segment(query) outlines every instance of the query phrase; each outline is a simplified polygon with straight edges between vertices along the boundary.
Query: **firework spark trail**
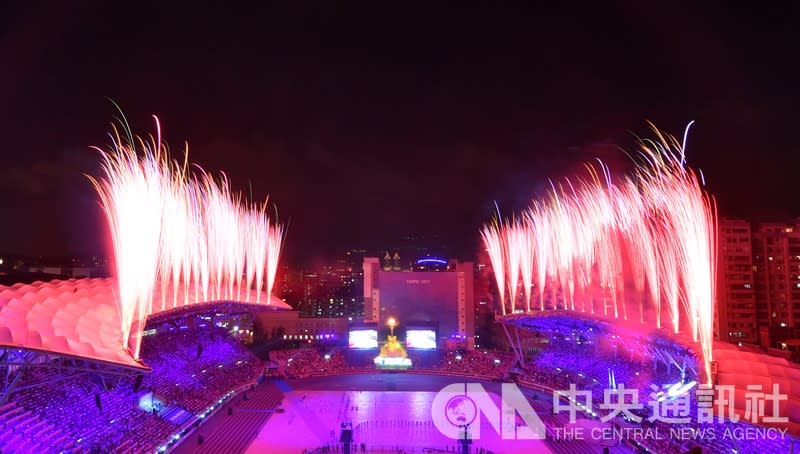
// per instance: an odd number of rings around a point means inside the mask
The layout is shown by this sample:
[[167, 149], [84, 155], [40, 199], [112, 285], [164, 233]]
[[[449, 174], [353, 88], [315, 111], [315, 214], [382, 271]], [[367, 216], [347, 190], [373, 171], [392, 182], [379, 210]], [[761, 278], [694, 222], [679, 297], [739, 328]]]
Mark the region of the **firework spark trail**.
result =
[[[619, 193], [624, 200], [619, 204], [623, 206], [627, 205], [633, 209], [629, 212], [618, 210], [619, 222], [628, 232], [625, 238], [630, 244], [632, 268], [637, 293], [644, 296], [646, 288], [650, 303], [655, 305], [656, 326], [661, 329], [661, 306], [659, 280], [652, 277], [658, 276], [658, 270], [660, 249], [656, 247], [658, 240], [653, 229], [647, 208], [643, 203], [643, 199], [637, 196], [637, 189], [629, 179]], [[640, 323], [645, 323], [645, 298], [639, 298]]]
[[261, 273], [266, 272], [267, 288], [268, 297], [271, 298], [273, 285], [277, 270], [278, 262], [283, 243], [285, 231], [283, 225], [275, 225], [270, 226], [269, 233], [267, 237], [267, 269]]
[[[266, 239], [269, 233], [269, 228], [268, 221], [261, 207], [255, 206], [250, 212], [245, 214], [248, 218], [246, 225], [248, 229], [246, 233], [248, 237], [247, 244], [245, 251], [245, 259], [246, 263], [266, 263]], [[256, 290], [259, 294], [263, 281], [263, 267], [247, 266], [245, 272], [245, 288], [251, 288], [255, 280], [256, 283]], [[249, 302], [250, 293], [247, 293], [247, 302]]]
[[130, 349], [138, 360], [143, 327], [149, 314], [185, 305], [217, 300], [241, 300], [245, 291], [245, 301], [250, 301], [253, 283], [257, 292], [254, 299], [259, 304], [261, 291], [266, 289], [269, 305], [283, 240], [284, 228], [271, 222], [266, 213], [267, 204], [248, 206], [238, 194], [232, 194], [228, 180], [223, 174], [218, 180], [198, 167], [197, 174], [190, 174], [187, 161], [182, 164], [169, 160], [167, 148], [161, 143], [160, 126], [156, 117], [157, 136], [146, 141], [132, 135], [124, 122], [125, 139], [114, 125], [108, 150], [96, 149], [100, 152], [104, 176], [98, 179], [89, 177], [99, 195], [101, 206], [107, 218], [114, 250], [118, 286], [117, 301], [120, 318], [120, 336], [123, 347]]
[[519, 224], [516, 219], [512, 219], [508, 226], [504, 231], [504, 244], [507, 245], [506, 254], [508, 261], [506, 271], [508, 278], [507, 284], [512, 313], [516, 313], [516, 301], [519, 293], [518, 290], [519, 279], [522, 256], [529, 251], [523, 250], [524, 244], [523, 236], [527, 234], [521, 230], [523, 229]]
[[501, 228], [499, 221], [496, 220], [490, 224], [485, 225], [481, 230], [481, 234], [492, 264], [494, 272], [498, 295], [501, 302], [502, 315], [506, 315], [505, 298], [505, 262], [503, 254], [504, 249]]
[[[516, 309], [516, 289], [520, 280], [527, 293], [535, 283], [540, 301], [539, 310], [558, 309], [596, 312], [595, 303], [600, 303], [603, 316], [654, 324], [657, 328], [669, 326], [676, 333], [680, 331], [682, 318], [686, 319], [687, 333], [701, 345], [707, 380], [710, 380], [713, 335], [713, 304], [715, 296], [716, 246], [716, 207], [714, 199], [702, 189], [702, 178], [685, 164], [684, 144], [652, 127], [657, 140], [641, 140], [636, 171], [631, 175], [614, 182], [605, 164], [587, 165], [588, 177], [553, 184], [543, 199], [535, 201], [519, 220], [501, 223], [497, 220], [484, 226], [481, 233], [495, 272], [501, 311], [505, 315], [509, 305], [513, 313]], [[525, 309], [530, 310], [530, 295], [526, 293]], [[552, 296], [547, 302], [545, 290], [549, 285]], [[626, 283], [633, 283], [633, 289], [626, 289]]]
[[534, 274], [535, 259], [534, 248], [534, 243], [535, 239], [530, 225], [530, 221], [528, 217], [523, 217], [517, 230], [520, 252], [520, 270], [525, 300], [525, 311], [528, 312], [531, 310], [531, 298]]
[[[539, 294], [540, 310], [545, 310], [545, 303], [544, 292], [547, 279], [547, 268], [549, 251], [547, 245], [548, 238], [547, 233], [551, 230], [546, 212], [536, 201], [533, 206], [526, 214], [528, 220], [527, 224], [529, 229], [532, 229], [532, 234], [534, 238], [532, 256], [533, 254], [536, 265], [537, 276], [536, 274], [537, 289]], [[499, 301], [503, 301], [501, 293]], [[494, 268], [494, 259], [492, 262]]]

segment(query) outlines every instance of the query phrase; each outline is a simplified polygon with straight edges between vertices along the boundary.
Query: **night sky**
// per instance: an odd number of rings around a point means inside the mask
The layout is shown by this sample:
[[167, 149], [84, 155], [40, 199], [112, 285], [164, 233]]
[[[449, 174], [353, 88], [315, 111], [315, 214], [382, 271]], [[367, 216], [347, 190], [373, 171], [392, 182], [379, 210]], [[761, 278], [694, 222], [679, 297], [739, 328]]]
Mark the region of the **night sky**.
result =
[[306, 263], [343, 247], [389, 248], [403, 235], [440, 235], [456, 255], [470, 259], [476, 252], [479, 225], [491, 217], [495, 200], [505, 215], [520, 209], [546, 188], [547, 180], [575, 174], [583, 162], [599, 157], [622, 169], [628, 160], [614, 145], [633, 148], [633, 133], [647, 134], [646, 119], [678, 135], [690, 120], [697, 120], [689, 140], [688, 162], [702, 169], [724, 215], [763, 220], [800, 216], [799, 147], [796, 142], [800, 88], [798, 13], [788, 1], [743, 10], [727, 2], [700, 8], [691, 2], [609, 2], [606, 6], [570, 5], [562, 9], [467, 9], [461, 1], [456, 9], [419, 4], [376, 2], [322, 7], [300, 0], [254, 10], [222, 1], [215, 9], [134, 2], [14, 2], [0, 13], [0, 252], [36, 255], [105, 254], [105, 225], [85, 173], [98, 175], [97, 156], [88, 146], [108, 144], [106, 133], [116, 109], [105, 98], [117, 100], [137, 133], [153, 132], [152, 113], [160, 116], [166, 139], [175, 151], [188, 139], [191, 160], [209, 170], [227, 172], [237, 189], [274, 202], [282, 219], [291, 219], [286, 254], [290, 263]]

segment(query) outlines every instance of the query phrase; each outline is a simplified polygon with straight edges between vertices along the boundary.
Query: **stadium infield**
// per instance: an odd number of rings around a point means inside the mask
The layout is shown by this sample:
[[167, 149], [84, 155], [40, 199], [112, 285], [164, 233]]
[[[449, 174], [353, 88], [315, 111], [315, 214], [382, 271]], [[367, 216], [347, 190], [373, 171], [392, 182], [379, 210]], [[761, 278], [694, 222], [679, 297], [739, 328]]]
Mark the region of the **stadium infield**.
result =
[[[438, 431], [431, 421], [431, 403], [436, 393], [448, 384], [463, 382], [480, 382], [499, 406], [500, 383], [483, 381], [465, 377], [429, 375], [414, 373], [373, 373], [371, 374], [331, 376], [289, 380], [285, 382], [283, 406], [284, 412], [273, 414], [246, 452], [250, 454], [269, 452], [278, 454], [299, 453], [321, 447], [337, 445], [341, 422], [352, 422], [356, 452], [361, 452], [362, 442], [368, 452], [426, 452], [454, 452], [457, 442], [446, 437]], [[496, 453], [552, 453], [540, 440], [502, 440], [484, 420], [481, 427], [481, 438], [472, 444], [472, 453], [484, 448]]]

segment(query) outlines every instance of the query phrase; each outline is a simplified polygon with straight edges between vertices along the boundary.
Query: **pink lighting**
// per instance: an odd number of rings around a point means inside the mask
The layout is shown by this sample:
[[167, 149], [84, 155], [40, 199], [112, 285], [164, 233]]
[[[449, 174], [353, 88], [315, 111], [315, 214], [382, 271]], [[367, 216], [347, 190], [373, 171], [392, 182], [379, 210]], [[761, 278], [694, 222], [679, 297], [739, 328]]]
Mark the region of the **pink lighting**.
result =
[[688, 334], [701, 346], [707, 379], [711, 376], [716, 260], [716, 205], [693, 169], [685, 166], [684, 144], [652, 127], [657, 140], [640, 140], [637, 170], [630, 176], [615, 181], [604, 163], [586, 165], [588, 176], [555, 184], [543, 199], [533, 201], [531, 207], [518, 218], [503, 222], [496, 219], [482, 228], [481, 234], [494, 269], [502, 315], [519, 310], [517, 285], [522, 281], [525, 312], [560, 309], [601, 314], [605, 317], [661, 327]]
[[[225, 300], [269, 304], [283, 239], [284, 227], [271, 220], [267, 212], [267, 203], [249, 204], [238, 194], [232, 194], [228, 180], [224, 174], [217, 178], [200, 169], [190, 173], [188, 161], [178, 162], [171, 159], [165, 145], [160, 142], [160, 125], [156, 117], [157, 138], [150, 136], [148, 140], [133, 136], [126, 126], [124, 138], [115, 125], [111, 136], [112, 144], [107, 150], [96, 148], [101, 153], [104, 176], [98, 179], [90, 178], [100, 197], [100, 204], [106, 215], [113, 245], [118, 285], [117, 294], [123, 345], [128, 346], [138, 359], [144, 321], [149, 314], [199, 302]], [[262, 290], [268, 294], [262, 299]]]

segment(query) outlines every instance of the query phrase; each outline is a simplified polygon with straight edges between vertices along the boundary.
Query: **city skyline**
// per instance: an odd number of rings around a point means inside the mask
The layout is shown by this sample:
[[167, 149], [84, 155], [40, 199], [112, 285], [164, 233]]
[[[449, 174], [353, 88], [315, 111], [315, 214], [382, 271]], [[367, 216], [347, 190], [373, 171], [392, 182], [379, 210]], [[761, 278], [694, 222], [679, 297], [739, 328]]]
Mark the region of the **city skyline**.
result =
[[[80, 9], [48, 3], [18, 6], [7, 17], [0, 55], [17, 63], [0, 71], [5, 149], [0, 160], [3, 207], [17, 220], [0, 226], [0, 250], [31, 255], [100, 255], [108, 251], [98, 202], [83, 174], [98, 175], [98, 156], [87, 147], [102, 144], [115, 109], [105, 98], [119, 102], [136, 133], [152, 132], [151, 113], [160, 115], [166, 140], [177, 150], [188, 140], [192, 162], [228, 172], [237, 190], [259, 201], [268, 196], [289, 224], [286, 259], [296, 264], [330, 256], [340, 246], [375, 248], [410, 232], [446, 237], [454, 255], [469, 259], [479, 245], [478, 227], [493, 216], [496, 202], [504, 216], [517, 211], [548, 188], [548, 179], [573, 174], [577, 166], [598, 156], [613, 167], [628, 167], [628, 158], [617, 146], [630, 150], [649, 119], [666, 132], [680, 133], [689, 121], [697, 120], [688, 142], [688, 163], [702, 170], [724, 216], [766, 221], [798, 216], [799, 194], [784, 189], [798, 163], [792, 124], [798, 66], [792, 56], [792, 15], [771, 11], [689, 6], [654, 12], [629, 3], [627, 8], [587, 7], [579, 11], [546, 11], [530, 16], [506, 10], [396, 11], [392, 14], [305, 6], [269, 7], [226, 18], [199, 7], [189, 12], [165, 5], [155, 17], [145, 11], [91, 3]], [[663, 23], [678, 24], [665, 33]]]
[[468, 454], [553, 453], [789, 453], [800, 446], [800, 193], [791, 189], [800, 165], [800, 146], [794, 135], [800, 76], [797, 5], [677, 2], [525, 3], [370, 2], [138, 3], [41, 1], [8, 4], [0, 18], [0, 206], [0, 452], [332, 453], [441, 452]]

